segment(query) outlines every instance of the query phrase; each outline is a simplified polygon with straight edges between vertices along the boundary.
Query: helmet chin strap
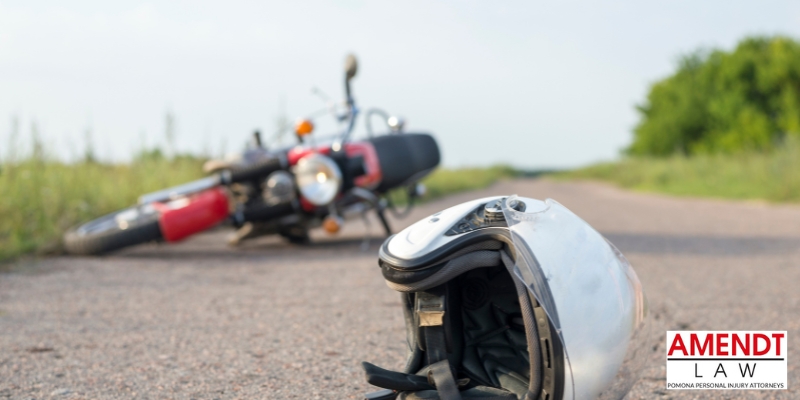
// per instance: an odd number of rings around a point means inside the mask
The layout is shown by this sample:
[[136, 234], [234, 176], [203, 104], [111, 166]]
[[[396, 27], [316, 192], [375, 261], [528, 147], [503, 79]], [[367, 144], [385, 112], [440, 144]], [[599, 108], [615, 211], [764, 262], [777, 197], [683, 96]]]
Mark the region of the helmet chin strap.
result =
[[440, 399], [445, 400], [461, 400], [462, 398], [458, 387], [455, 380], [448, 360], [446, 358], [442, 360], [432, 364], [431, 363], [428, 377], [429, 383], [432, 379]]
[[422, 339], [420, 345], [424, 342], [426, 356], [428, 367], [428, 382], [435, 387], [441, 399], [462, 400], [455, 378], [455, 373], [451, 366], [447, 357], [447, 342], [444, 329], [446, 296], [446, 289], [439, 287], [423, 292], [417, 292], [415, 298], [415, 310], [417, 325]]

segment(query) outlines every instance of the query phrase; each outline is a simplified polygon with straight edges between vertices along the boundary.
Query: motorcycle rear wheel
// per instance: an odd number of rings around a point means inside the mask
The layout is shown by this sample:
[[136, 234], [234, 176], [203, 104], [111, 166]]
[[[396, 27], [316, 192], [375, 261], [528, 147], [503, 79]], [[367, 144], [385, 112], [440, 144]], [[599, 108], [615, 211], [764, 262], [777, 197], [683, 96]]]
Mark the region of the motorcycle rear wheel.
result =
[[162, 235], [159, 225], [159, 214], [150, 207], [133, 207], [109, 214], [68, 230], [64, 236], [64, 248], [68, 253], [78, 255], [91, 255], [104, 253], [135, 245], [162, 239]]

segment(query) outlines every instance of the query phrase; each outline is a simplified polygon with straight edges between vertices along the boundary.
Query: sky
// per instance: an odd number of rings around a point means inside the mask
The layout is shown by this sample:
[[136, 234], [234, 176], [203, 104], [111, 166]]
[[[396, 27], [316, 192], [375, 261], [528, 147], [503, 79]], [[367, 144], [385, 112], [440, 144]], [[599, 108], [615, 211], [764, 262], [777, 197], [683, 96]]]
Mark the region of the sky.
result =
[[[702, 48], [732, 49], [741, 38], [755, 34], [800, 36], [800, 2], [794, 1], [503, 1], [238, 1], [212, 2], [200, 0], [144, 2], [0, 0], [0, 158], [20, 157], [29, 151], [34, 130], [50, 155], [66, 160], [79, 159], [89, 142], [102, 160], [125, 161], [143, 147], [166, 146], [165, 114], [174, 114], [176, 151], [220, 155], [241, 149], [255, 128], [271, 136], [282, 113], [292, 121], [326, 106], [311, 90], [316, 87], [334, 100], [343, 97], [343, 61], [349, 52], [358, 56], [359, 70], [352, 89], [361, 110], [378, 107], [406, 119], [408, 131], [433, 132], [442, 150], [445, 167], [509, 164], [522, 168], [567, 168], [618, 158], [639, 118], [634, 106], [643, 102], [651, 84], [671, 74], [680, 55]], [[337, 126], [329, 115], [315, 120], [318, 134], [336, 132]], [[11, 132], [14, 119], [20, 122], [15, 140]]]

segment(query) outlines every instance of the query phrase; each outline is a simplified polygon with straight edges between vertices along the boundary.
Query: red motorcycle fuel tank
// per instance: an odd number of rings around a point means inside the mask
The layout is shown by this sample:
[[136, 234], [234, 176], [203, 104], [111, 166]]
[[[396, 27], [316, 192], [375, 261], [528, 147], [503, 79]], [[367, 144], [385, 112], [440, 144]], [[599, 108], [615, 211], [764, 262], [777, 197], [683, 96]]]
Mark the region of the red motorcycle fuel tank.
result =
[[207, 229], [226, 219], [229, 214], [229, 200], [223, 188], [217, 187], [199, 193], [184, 199], [175, 200], [168, 203], [157, 203], [153, 206], [161, 212], [159, 223], [163, 238], [167, 241], [172, 242], [181, 240], [193, 234]]

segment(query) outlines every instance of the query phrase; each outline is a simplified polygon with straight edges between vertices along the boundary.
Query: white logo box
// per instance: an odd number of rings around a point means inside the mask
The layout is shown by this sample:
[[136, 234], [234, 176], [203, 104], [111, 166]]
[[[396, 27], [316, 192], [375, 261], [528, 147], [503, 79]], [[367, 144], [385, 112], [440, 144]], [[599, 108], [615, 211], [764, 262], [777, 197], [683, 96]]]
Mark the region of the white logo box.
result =
[[666, 331], [666, 389], [769, 390], [787, 389], [787, 331]]

